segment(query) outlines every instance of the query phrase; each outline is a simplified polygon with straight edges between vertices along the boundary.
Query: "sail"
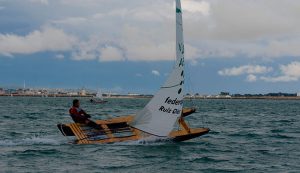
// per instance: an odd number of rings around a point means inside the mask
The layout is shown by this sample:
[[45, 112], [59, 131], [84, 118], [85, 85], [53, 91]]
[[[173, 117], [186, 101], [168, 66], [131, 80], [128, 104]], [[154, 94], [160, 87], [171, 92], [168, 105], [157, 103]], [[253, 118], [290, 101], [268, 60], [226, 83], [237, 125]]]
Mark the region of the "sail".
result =
[[164, 84], [147, 105], [141, 111], [137, 113], [131, 125], [132, 126], [140, 130], [157, 136], [164, 137], [168, 136], [173, 129], [174, 125], [177, 120], [181, 115], [183, 106], [183, 95], [184, 73], [184, 45], [183, 34], [182, 15], [181, 4], [180, 0], [176, 0], [176, 62], [174, 67], [168, 78]]
[[96, 95], [96, 98], [103, 100], [103, 96], [101, 91], [99, 89]]

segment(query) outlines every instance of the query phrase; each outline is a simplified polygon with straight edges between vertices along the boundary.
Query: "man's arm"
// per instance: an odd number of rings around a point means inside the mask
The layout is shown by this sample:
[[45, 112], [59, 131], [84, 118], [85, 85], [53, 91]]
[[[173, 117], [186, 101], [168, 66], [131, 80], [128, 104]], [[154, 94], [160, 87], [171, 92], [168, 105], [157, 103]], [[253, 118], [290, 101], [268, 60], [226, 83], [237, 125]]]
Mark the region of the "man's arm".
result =
[[82, 109], [81, 111], [81, 115], [82, 113], [86, 118], [90, 118], [92, 117], [88, 114]]

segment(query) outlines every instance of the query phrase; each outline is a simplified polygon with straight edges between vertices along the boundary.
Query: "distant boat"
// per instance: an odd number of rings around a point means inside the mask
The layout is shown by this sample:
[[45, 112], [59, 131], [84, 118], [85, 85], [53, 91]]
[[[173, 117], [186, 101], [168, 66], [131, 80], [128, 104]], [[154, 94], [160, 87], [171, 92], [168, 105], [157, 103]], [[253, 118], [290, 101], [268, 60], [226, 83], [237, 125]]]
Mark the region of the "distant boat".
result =
[[[75, 142], [78, 144], [87, 144], [108, 143], [143, 140], [152, 137], [160, 139], [166, 139], [178, 142], [188, 140], [205, 134], [209, 132], [209, 128], [190, 128], [185, 121], [185, 117], [195, 112], [196, 110], [192, 108], [183, 108], [183, 101], [184, 97], [183, 93], [184, 75], [184, 47], [183, 36], [182, 13], [181, 4], [180, 0], [176, 0], [176, 62], [172, 71], [164, 84], [157, 93], [144, 108], [135, 115], [126, 116], [104, 120], [97, 120], [96, 122], [101, 127], [100, 131], [82, 124], [71, 123], [69, 124], [58, 124], [57, 126], [64, 136], [76, 136], [77, 140]], [[174, 130], [174, 125], [178, 124], [178, 129]]]
[[97, 95], [96, 93], [96, 98], [101, 99], [99, 100], [103, 100], [103, 95], [101, 91], [102, 90], [98, 90]]
[[109, 102], [105, 100], [104, 101], [103, 95], [100, 89], [99, 89], [96, 94], [96, 97], [94, 99], [90, 99], [90, 102], [93, 103], [98, 103], [101, 104]]

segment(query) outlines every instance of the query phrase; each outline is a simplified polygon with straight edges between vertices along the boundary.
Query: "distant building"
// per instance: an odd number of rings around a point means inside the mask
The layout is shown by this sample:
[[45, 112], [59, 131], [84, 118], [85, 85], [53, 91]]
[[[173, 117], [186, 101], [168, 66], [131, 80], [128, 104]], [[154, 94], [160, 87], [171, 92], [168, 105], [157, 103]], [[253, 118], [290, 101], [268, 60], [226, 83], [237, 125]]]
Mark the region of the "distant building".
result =
[[228, 92], [220, 92], [219, 96], [223, 97], [227, 96], [230, 96], [230, 93]]
[[20, 88], [16, 90], [16, 93], [19, 94], [24, 94], [24, 90], [21, 88]]
[[229, 96], [231, 94], [228, 92], [222, 92], [221, 91], [220, 96]]
[[79, 93], [80, 96], [86, 96], [87, 94], [86, 90], [82, 89]]
[[140, 94], [132, 93], [128, 93], [128, 96], [140, 96]]
[[1, 96], [3, 94], [5, 94], [5, 90], [2, 88], [0, 88], [0, 92]]
[[298, 92], [297, 95], [297, 97], [300, 97], [300, 92]]
[[284, 93], [278, 92], [280, 93], [270, 93], [266, 94], [266, 96], [277, 97], [294, 97], [298, 95], [299, 94], [294, 93], [290, 94], [292, 93]]
[[[63, 95], [76, 96], [78, 95], [78, 92], [67, 92], [67, 93], [63, 93]], [[79, 95], [83, 96], [83, 95], [81, 95], [82, 93], [79, 93]], [[62, 94], [62, 93], [59, 93]], [[83, 94], [84, 94], [84, 93]]]
[[34, 95], [35, 93], [35, 91], [33, 90], [28, 90], [30, 89], [26, 90], [25, 89], [24, 94], [29, 95]]

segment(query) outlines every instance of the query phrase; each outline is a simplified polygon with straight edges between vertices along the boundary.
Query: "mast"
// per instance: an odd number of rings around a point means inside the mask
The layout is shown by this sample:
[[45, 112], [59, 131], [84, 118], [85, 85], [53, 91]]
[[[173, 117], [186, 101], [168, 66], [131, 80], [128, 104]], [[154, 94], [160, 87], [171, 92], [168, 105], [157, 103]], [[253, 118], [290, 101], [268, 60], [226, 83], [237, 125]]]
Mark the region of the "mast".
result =
[[173, 129], [174, 125], [177, 120], [181, 115], [183, 106], [183, 95], [184, 73], [184, 48], [183, 33], [181, 0], [176, 0], [176, 62], [174, 67], [172, 71], [167, 79], [165, 83], [144, 108], [135, 116], [134, 120], [130, 125], [140, 130], [156, 136], [164, 137], [168, 136]]

